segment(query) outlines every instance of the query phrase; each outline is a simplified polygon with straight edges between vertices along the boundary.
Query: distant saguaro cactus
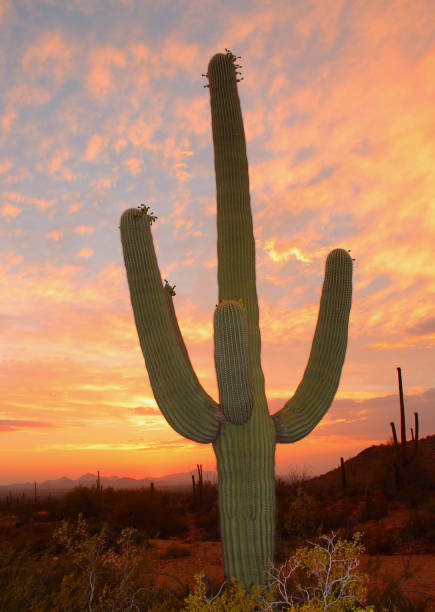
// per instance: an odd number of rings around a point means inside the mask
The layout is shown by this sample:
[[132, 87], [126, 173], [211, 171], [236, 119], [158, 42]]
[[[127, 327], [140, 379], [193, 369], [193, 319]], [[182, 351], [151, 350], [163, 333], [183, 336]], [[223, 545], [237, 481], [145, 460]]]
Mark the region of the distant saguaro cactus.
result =
[[163, 286], [154, 249], [150, 226], [155, 219], [137, 209], [129, 209], [122, 215], [120, 229], [132, 305], [139, 339], [155, 398], [168, 423], [182, 436], [201, 443], [212, 443], [217, 460], [220, 521], [224, 566], [226, 578], [235, 578], [247, 584], [264, 584], [265, 566], [274, 559], [275, 535], [275, 493], [274, 460], [276, 442], [295, 442], [310, 433], [329, 408], [338, 386], [346, 350], [352, 287], [352, 259], [346, 250], [337, 249], [328, 254], [318, 320], [308, 363], [302, 380], [292, 398], [273, 417], [269, 414], [260, 359], [259, 310], [256, 289], [255, 254], [245, 137], [237, 86], [235, 56], [229, 52], [212, 57], [208, 69], [217, 192], [218, 266], [219, 301], [214, 314], [215, 365], [219, 390], [219, 404], [207, 394], [196, 377], [180, 332], [168, 283]]

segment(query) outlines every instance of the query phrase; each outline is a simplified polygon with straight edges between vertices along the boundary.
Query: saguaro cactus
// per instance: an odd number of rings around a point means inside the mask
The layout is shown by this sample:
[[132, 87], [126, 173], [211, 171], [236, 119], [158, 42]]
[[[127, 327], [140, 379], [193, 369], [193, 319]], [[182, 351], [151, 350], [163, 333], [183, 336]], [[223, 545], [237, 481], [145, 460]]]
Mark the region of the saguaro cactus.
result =
[[238, 579], [247, 584], [264, 584], [264, 565], [273, 560], [275, 543], [275, 497], [274, 456], [276, 443], [295, 442], [310, 433], [328, 409], [337, 389], [345, 356], [351, 297], [352, 260], [347, 251], [338, 248], [328, 255], [318, 320], [308, 363], [302, 380], [292, 398], [273, 417], [269, 414], [260, 359], [260, 335], [255, 273], [255, 250], [250, 203], [248, 169], [245, 138], [238, 92], [235, 56], [228, 52], [212, 57], [208, 69], [217, 192], [218, 266], [219, 301], [214, 314], [215, 361], [219, 391], [219, 403], [213, 400], [201, 386], [194, 372], [180, 332], [173, 305], [173, 292], [168, 284], [163, 285], [156, 258], [150, 227], [155, 218], [137, 209], [128, 209], [121, 217], [121, 237], [134, 317], [152, 388], [157, 402], [168, 423], [182, 436], [201, 443], [212, 443], [217, 461], [220, 520], [225, 577]]

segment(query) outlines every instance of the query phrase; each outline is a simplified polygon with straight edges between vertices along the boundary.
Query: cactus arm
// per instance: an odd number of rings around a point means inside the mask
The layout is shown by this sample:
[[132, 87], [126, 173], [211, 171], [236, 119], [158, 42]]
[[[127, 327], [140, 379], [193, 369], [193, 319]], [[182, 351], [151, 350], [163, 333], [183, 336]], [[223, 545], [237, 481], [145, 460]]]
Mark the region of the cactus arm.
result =
[[249, 352], [246, 315], [243, 305], [236, 301], [226, 301], [219, 304], [216, 308], [214, 318], [214, 326], [215, 364], [219, 391], [220, 405], [227, 422], [240, 425], [247, 422], [252, 413], [253, 401], [252, 387], [249, 368]]
[[120, 226], [125, 265], [136, 326], [152, 389], [157, 403], [167, 421], [178, 433], [187, 438], [202, 443], [207, 443], [215, 440], [219, 433], [220, 424], [217, 416], [220, 411], [218, 405], [202, 388], [191, 365], [178, 325], [173, 308], [171, 295], [163, 288], [152, 238], [150, 224], [136, 209], [130, 209], [123, 213]]
[[256, 285], [255, 258], [255, 246], [250, 202], [248, 164], [244, 129], [239, 96], [237, 88], [236, 68], [232, 56], [225, 54], [215, 54], [209, 62], [208, 70], [216, 183], [217, 209], [217, 240], [219, 301], [241, 299], [246, 308], [252, 381], [255, 395], [264, 395], [264, 376], [261, 368], [260, 357], [261, 344], [259, 324], [259, 312]]
[[310, 433], [325, 414], [333, 400], [339, 383], [347, 345], [349, 313], [350, 313], [352, 290], [352, 259], [344, 249], [335, 249], [327, 256], [324, 282], [317, 324], [308, 363], [301, 382], [292, 398], [272, 418], [275, 424], [277, 442], [287, 443], [297, 441]]

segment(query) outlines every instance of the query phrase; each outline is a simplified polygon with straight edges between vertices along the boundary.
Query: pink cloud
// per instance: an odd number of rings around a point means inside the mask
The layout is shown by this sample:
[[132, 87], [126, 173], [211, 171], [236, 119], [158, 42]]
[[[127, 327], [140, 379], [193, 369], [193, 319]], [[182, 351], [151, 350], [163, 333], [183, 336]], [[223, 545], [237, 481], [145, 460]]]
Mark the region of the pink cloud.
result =
[[121, 69], [125, 67], [127, 62], [126, 53], [121, 49], [112, 45], [108, 44], [103, 46], [99, 46], [92, 49], [89, 55], [89, 63], [90, 67], [87, 77], [87, 87], [90, 94], [95, 98], [102, 99], [110, 93], [117, 84], [114, 78], [116, 69]]
[[45, 33], [38, 38], [35, 43], [29, 45], [23, 55], [22, 60], [23, 69], [27, 75], [27, 78], [34, 79], [42, 76], [51, 80], [58, 84], [62, 82], [72, 70], [74, 57], [75, 47], [71, 40], [67, 40], [60, 30]]
[[74, 229], [74, 232], [79, 234], [82, 235], [88, 235], [93, 233], [94, 231], [94, 227], [82, 225], [78, 226]]
[[146, 407], [139, 406], [134, 408], [130, 408], [130, 411], [135, 414], [139, 415], [150, 416], [159, 415], [160, 417], [161, 413], [158, 408]]
[[143, 159], [141, 158], [136, 157], [132, 157], [125, 160], [124, 159], [124, 163], [127, 167], [131, 175], [136, 175], [142, 172]]
[[90, 248], [84, 248], [77, 252], [76, 255], [77, 257], [86, 258], [90, 257], [94, 254], [94, 250]]
[[4, 19], [8, 11], [11, 9], [12, 5], [12, 4], [11, 0], [4, 0], [0, 6], [0, 22]]
[[[30, 204], [35, 205], [37, 209], [43, 211], [55, 205], [58, 198], [54, 197], [49, 200], [44, 199], [31, 196], [17, 192], [4, 192], [3, 197], [5, 201], [5, 205], [7, 205], [11, 215], [17, 216], [15, 210], [19, 208], [11, 203], [11, 202], [23, 204], [25, 205]], [[18, 209], [20, 213], [23, 209], [22, 207]]]
[[5, 202], [1, 208], [0, 210], [0, 214], [5, 217], [15, 217], [21, 213], [23, 209], [15, 206], [9, 202]]
[[83, 158], [87, 161], [92, 161], [96, 159], [100, 152], [102, 148], [103, 144], [103, 137], [99, 134], [94, 134], [89, 141]]
[[53, 424], [47, 422], [39, 421], [26, 420], [16, 419], [0, 419], [0, 432], [20, 431], [23, 430], [35, 428], [48, 428], [53, 427]]
[[57, 242], [64, 236], [64, 231], [62, 230], [52, 230], [52, 231], [45, 234], [45, 237]]
[[3, 162], [0, 162], [0, 173], [2, 173], [2, 174], [7, 172], [11, 169], [12, 165], [12, 161], [8, 160], [7, 160]]

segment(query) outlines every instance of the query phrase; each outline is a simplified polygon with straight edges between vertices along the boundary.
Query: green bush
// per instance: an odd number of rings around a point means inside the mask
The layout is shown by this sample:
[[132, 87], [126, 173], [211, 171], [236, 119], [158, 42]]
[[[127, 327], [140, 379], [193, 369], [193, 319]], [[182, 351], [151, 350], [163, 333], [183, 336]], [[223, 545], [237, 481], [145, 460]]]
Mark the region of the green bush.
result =
[[151, 565], [144, 553], [144, 547], [136, 545], [134, 529], [123, 529], [114, 546], [110, 545], [107, 529], [92, 530], [87, 520], [80, 515], [75, 522], [63, 521], [61, 526], [55, 530], [53, 539], [46, 544], [44, 552], [34, 550], [33, 545], [19, 550], [10, 544], [3, 544], [0, 548], [0, 610], [8, 612], [75, 612], [82, 610], [124, 612], [128, 610], [169, 612], [179, 610], [181, 606], [181, 598], [168, 589], [158, 588], [144, 582], [144, 575], [153, 573]]
[[285, 534], [291, 536], [312, 537], [317, 535], [322, 528], [320, 506], [316, 499], [310, 495], [300, 486], [298, 489], [296, 498], [289, 504], [288, 511], [283, 520], [283, 528]]
[[223, 584], [217, 594], [213, 596], [207, 593], [204, 574], [197, 574], [193, 591], [185, 600], [185, 612], [268, 611], [276, 610], [311, 611], [329, 610], [333, 612], [343, 612], [349, 610], [373, 610], [373, 607], [359, 608], [357, 604], [365, 602], [367, 594], [367, 576], [357, 571], [360, 555], [363, 550], [360, 533], [356, 533], [350, 541], [343, 540], [332, 534], [323, 536], [310, 546], [297, 549], [293, 556], [278, 568], [272, 565], [266, 570], [268, 585], [264, 590], [257, 587], [247, 588], [242, 584], [235, 581], [227, 585]]
[[182, 612], [227, 612], [231, 610], [233, 612], [252, 612], [265, 609], [263, 606], [264, 600], [260, 587], [253, 587], [249, 590], [241, 583], [234, 581], [227, 585], [227, 587], [224, 591], [225, 582], [215, 596], [208, 595], [207, 592], [204, 573], [200, 573], [195, 576], [195, 584], [192, 592], [185, 600], [185, 606]]

